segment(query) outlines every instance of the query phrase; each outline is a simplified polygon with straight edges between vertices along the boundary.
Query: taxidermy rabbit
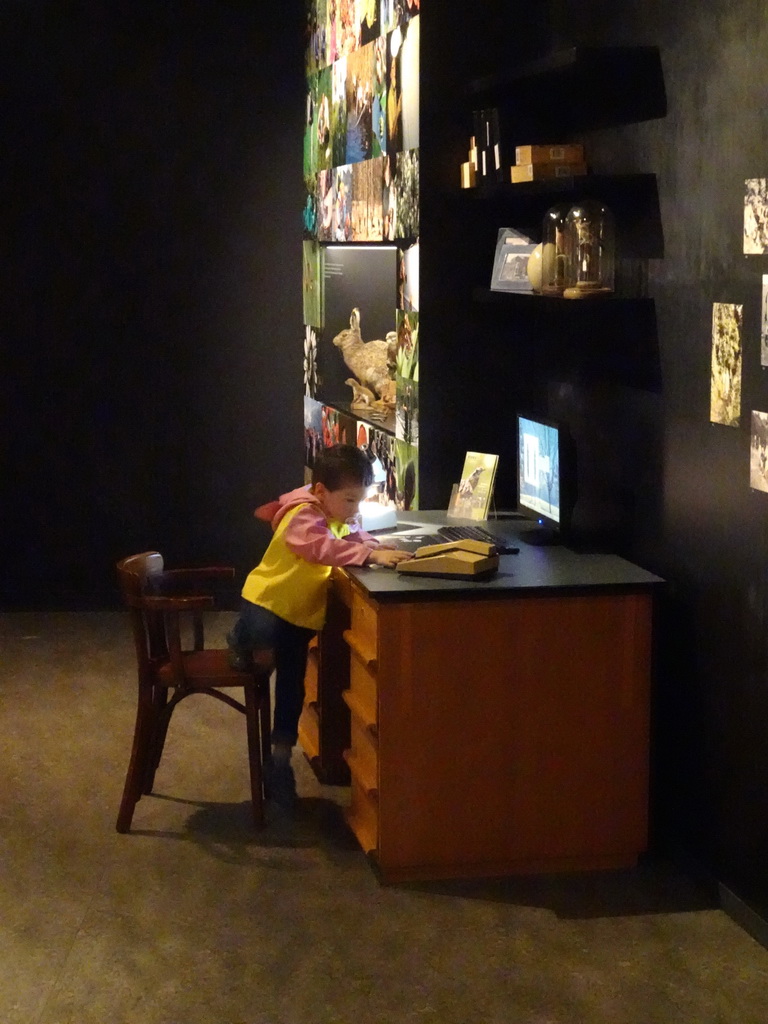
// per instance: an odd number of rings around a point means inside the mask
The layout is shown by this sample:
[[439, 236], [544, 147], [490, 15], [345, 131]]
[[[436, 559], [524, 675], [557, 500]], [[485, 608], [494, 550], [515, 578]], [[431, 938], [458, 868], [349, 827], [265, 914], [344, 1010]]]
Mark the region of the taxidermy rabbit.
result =
[[341, 350], [345, 363], [360, 384], [374, 392], [387, 405], [394, 406], [396, 386], [390, 374], [395, 362], [397, 341], [395, 331], [388, 332], [386, 340], [363, 341], [360, 328], [360, 311], [355, 307], [350, 317], [350, 326], [334, 337], [333, 344]]

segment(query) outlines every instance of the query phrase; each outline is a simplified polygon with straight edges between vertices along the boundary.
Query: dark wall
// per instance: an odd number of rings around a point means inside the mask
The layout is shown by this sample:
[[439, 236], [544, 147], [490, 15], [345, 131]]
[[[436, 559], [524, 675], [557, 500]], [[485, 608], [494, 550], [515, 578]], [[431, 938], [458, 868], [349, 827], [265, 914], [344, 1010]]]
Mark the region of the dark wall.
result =
[[245, 2], [141, 3], [90, 0], [82, 3], [4, 3], [0, 24], [7, 55], [2, 72], [10, 87], [2, 160], [11, 247], [3, 285], [2, 454], [4, 567], [1, 599], [5, 607], [98, 606], [113, 600], [113, 562], [123, 554], [156, 547], [172, 562], [233, 562], [242, 573], [259, 558], [264, 539], [251, 514], [255, 503], [301, 481], [301, 163], [303, 96], [303, 10], [300, 0], [265, 6]]
[[[666, 118], [599, 134], [588, 140], [596, 168], [657, 173], [664, 242], [663, 258], [649, 260], [648, 291], [655, 301], [662, 379], [660, 393], [577, 389], [555, 399], [574, 420], [582, 438], [581, 452], [595, 468], [593, 490], [616, 496], [623, 552], [670, 580], [660, 620], [659, 683], [654, 726], [655, 836], [672, 848], [684, 850], [764, 914], [768, 907], [768, 713], [768, 590], [766, 585], [768, 497], [749, 488], [750, 413], [768, 409], [768, 380], [760, 364], [759, 334], [761, 275], [768, 270], [767, 258], [742, 255], [743, 180], [768, 174], [768, 121], [765, 114], [765, 84], [768, 79], [768, 28], [761, 0], [714, 0], [705, 7], [690, 0], [669, 4], [638, 0], [619, 5], [594, 1], [560, 5], [560, 42], [659, 45], [669, 108]], [[708, 422], [712, 303], [744, 303], [742, 414], [738, 429]]]

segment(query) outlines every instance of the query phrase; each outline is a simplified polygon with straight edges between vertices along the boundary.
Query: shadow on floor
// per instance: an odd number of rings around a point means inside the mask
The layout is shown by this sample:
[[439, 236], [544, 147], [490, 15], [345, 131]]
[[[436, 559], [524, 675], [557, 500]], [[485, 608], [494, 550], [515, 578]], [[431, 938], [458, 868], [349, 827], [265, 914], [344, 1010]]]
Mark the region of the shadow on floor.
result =
[[559, 918], [571, 919], [680, 913], [719, 908], [719, 902], [716, 887], [711, 883], [686, 876], [680, 870], [661, 860], [648, 859], [633, 869], [476, 880], [460, 880], [429, 883], [404, 883], [401, 887], [411, 891], [548, 909]]
[[196, 845], [217, 859], [232, 863], [251, 864], [253, 849], [322, 849], [325, 855], [359, 853], [359, 847], [344, 820], [342, 807], [331, 800], [313, 797], [300, 798], [295, 812], [289, 813], [268, 803], [265, 810], [266, 822], [260, 830], [253, 826], [250, 801], [231, 803], [187, 800], [155, 792], [141, 800], [158, 800], [176, 804], [185, 804], [194, 808], [181, 829], [164, 829], [132, 828], [132, 836], [174, 840]]
[[[719, 908], [717, 888], [703, 880], [691, 878], [664, 860], [648, 858], [635, 868], [627, 870], [393, 884], [386, 887], [411, 892], [546, 909], [563, 919], [583, 919], [691, 912]], [[316, 849], [331, 859], [365, 858], [343, 817], [343, 808], [332, 800], [315, 797], [301, 798], [293, 815], [267, 804], [267, 822], [261, 830], [253, 829], [250, 801], [235, 803], [190, 801], [154, 792], [148, 799], [188, 805], [194, 809], [180, 830], [133, 829], [131, 835], [175, 840], [194, 844], [216, 859], [245, 866], [252, 863], [254, 851]]]

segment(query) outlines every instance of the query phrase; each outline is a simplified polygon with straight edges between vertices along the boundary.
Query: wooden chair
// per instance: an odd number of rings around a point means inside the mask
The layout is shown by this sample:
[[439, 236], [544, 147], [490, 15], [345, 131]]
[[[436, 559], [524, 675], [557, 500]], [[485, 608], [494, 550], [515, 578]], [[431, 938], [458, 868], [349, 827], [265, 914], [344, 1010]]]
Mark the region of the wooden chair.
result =
[[[213, 583], [234, 577], [234, 569], [227, 567], [165, 570], [161, 553], [150, 551], [121, 559], [116, 566], [122, 596], [131, 616], [138, 666], [138, 702], [132, 750], [117, 822], [117, 832], [129, 832], [134, 810], [141, 796], [152, 792], [156, 770], [160, 761], [172, 712], [180, 701], [193, 694], [208, 694], [241, 712], [245, 716], [254, 824], [260, 826], [264, 820], [263, 764], [269, 753], [270, 715], [269, 677], [273, 666], [270, 652], [255, 656], [253, 673], [230, 668], [227, 649], [205, 649], [203, 611], [214, 606]], [[244, 703], [221, 690], [242, 687]], [[192, 649], [183, 649], [182, 639], [191, 629]]]

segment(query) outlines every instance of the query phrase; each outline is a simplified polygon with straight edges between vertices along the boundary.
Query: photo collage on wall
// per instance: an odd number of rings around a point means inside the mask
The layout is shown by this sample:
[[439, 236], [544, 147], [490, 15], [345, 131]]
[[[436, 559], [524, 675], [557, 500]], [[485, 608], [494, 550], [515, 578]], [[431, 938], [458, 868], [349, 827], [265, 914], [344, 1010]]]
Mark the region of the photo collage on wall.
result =
[[[742, 372], [744, 356], [743, 336], [745, 328], [744, 305], [717, 301], [713, 305], [711, 351], [710, 415], [711, 423], [734, 427], [741, 426], [742, 386]], [[745, 256], [768, 255], [768, 178], [745, 179], [743, 197], [743, 252]], [[768, 493], [768, 412], [752, 410], [750, 420], [749, 485], [751, 489]], [[768, 274], [761, 274], [759, 298], [760, 366], [768, 369]]]
[[307, 191], [305, 233], [321, 241], [350, 242], [392, 241], [417, 238], [419, 202], [419, 16], [403, 16], [392, 30], [364, 44], [350, 48], [361, 33], [355, 30], [344, 35], [346, 50], [326, 65], [309, 62], [304, 140], [304, 178]]
[[304, 299], [304, 419], [306, 476], [320, 448], [340, 440], [361, 444], [376, 463], [378, 500], [406, 509], [418, 507], [418, 364], [419, 88], [420, 0], [312, 0], [308, 8], [307, 90], [303, 166], [305, 186], [303, 279]]

